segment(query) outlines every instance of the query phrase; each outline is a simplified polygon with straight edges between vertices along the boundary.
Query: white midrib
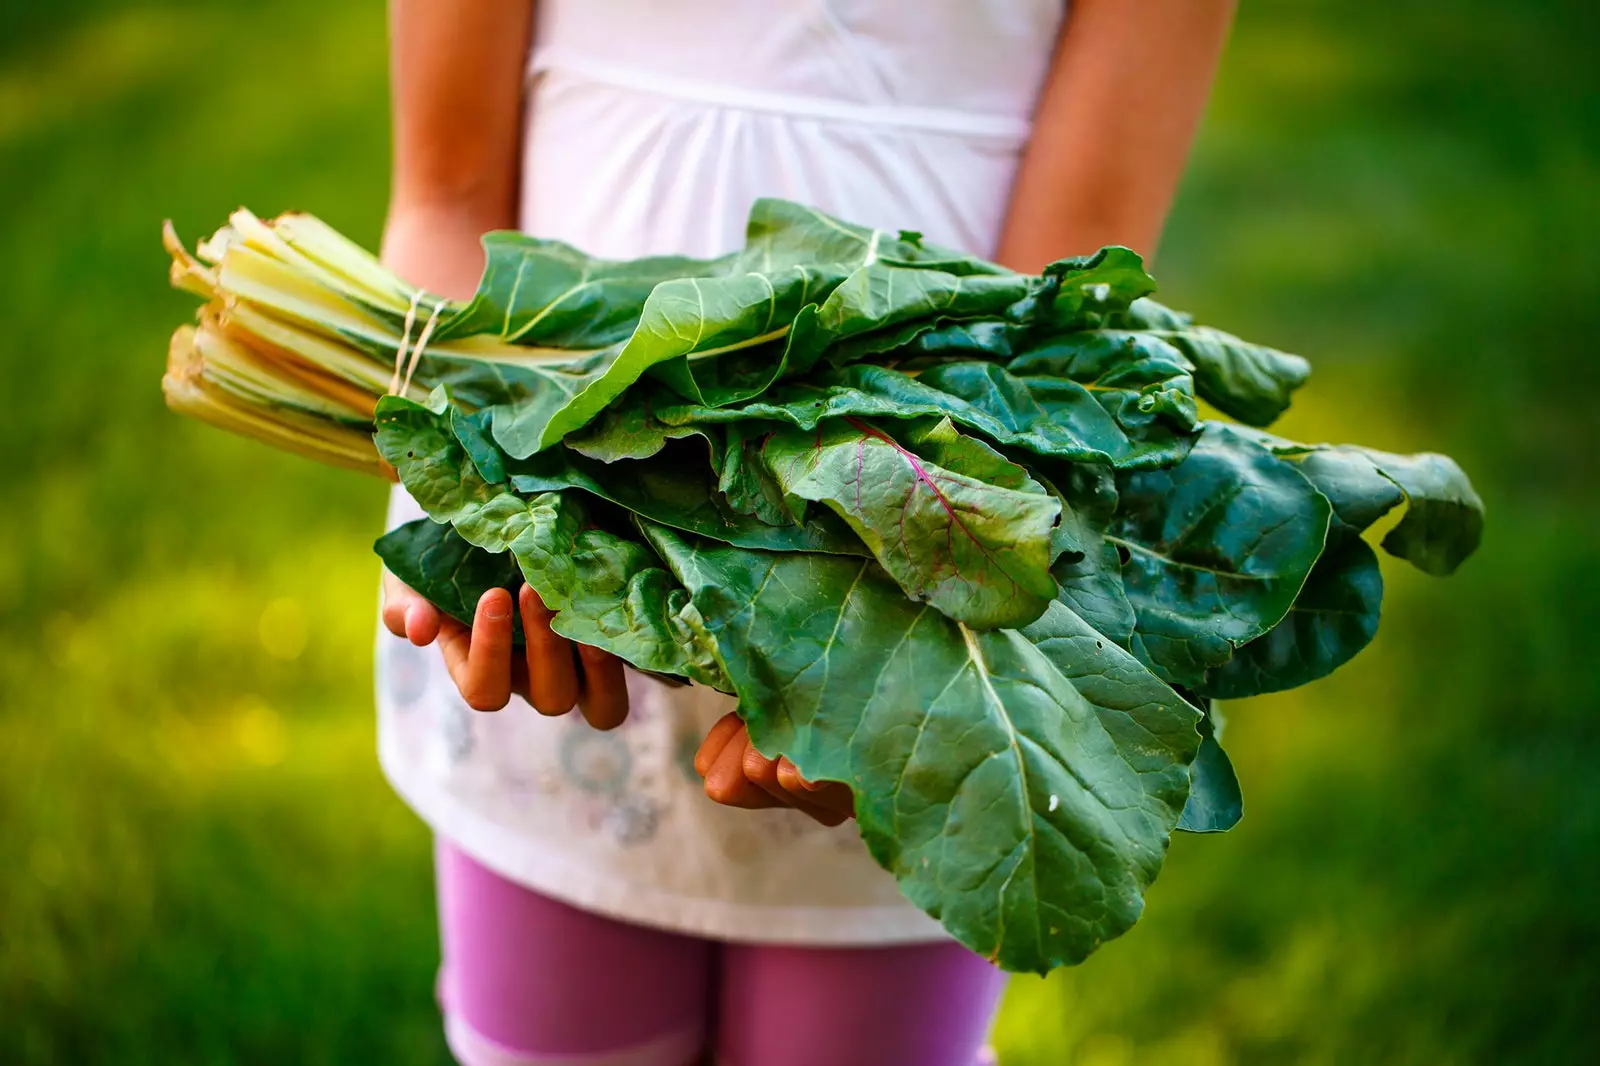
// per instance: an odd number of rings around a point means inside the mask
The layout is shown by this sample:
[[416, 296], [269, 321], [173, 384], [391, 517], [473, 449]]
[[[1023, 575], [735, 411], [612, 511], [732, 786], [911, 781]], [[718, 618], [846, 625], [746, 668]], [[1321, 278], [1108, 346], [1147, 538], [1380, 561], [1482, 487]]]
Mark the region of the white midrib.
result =
[[[956, 622], [966, 644], [970, 660], [987, 697], [1007, 731], [1008, 743], [1016, 763], [1021, 795], [1022, 830], [1030, 851], [1035, 851], [1034, 830], [1030, 813], [1030, 792], [1026, 767], [1015, 726], [993, 686], [992, 680], [975, 634], [964, 622]], [[1002, 900], [999, 912], [995, 949], [997, 955], [1004, 940], [1006, 911]], [[1001, 896], [1015, 874], [1014, 869], [1000, 889]]]

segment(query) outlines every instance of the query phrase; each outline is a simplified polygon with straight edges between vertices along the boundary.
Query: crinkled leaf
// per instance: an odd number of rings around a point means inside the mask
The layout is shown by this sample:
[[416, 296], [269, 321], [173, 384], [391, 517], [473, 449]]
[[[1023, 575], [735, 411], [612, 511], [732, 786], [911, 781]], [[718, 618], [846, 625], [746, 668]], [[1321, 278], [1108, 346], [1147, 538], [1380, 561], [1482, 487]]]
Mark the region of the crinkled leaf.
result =
[[828, 422], [811, 432], [786, 427], [767, 437], [762, 451], [768, 467], [788, 497], [819, 503], [844, 519], [913, 600], [926, 601], [950, 617], [983, 629], [1023, 624], [1037, 617], [1056, 591], [1049, 571], [1051, 530], [1059, 513], [1059, 502], [1015, 465], [974, 439], [961, 437], [947, 419], [903, 431], [906, 444], [859, 418]]
[[565, 446], [589, 458], [608, 463], [629, 459], [646, 459], [658, 453], [672, 440], [699, 435], [713, 440], [704, 428], [693, 425], [668, 425], [655, 417], [648, 403], [630, 401], [627, 396], [612, 405], [601, 415], [582, 429], [567, 435], [562, 442]]
[[657, 550], [688, 587], [697, 621], [714, 639], [757, 748], [770, 755], [785, 753], [809, 779], [846, 781], [855, 793], [859, 830], [875, 858], [895, 875], [907, 897], [939, 920], [958, 940], [1008, 969], [1040, 972], [1081, 959], [1135, 922], [1188, 792], [1187, 766], [1198, 744], [1194, 711], [1180, 700], [1128, 694], [1139, 666], [1109, 645], [1097, 651], [1106, 658], [1077, 666], [1080, 679], [1100, 671], [1107, 704], [1098, 705], [1029, 640], [1016, 630], [977, 632], [913, 602], [872, 562], [809, 554], [763, 554], [686, 541], [662, 527], [646, 527]]
[[512, 492], [486, 482], [453, 431], [446, 398], [441, 391], [429, 407], [396, 397], [386, 397], [378, 406], [376, 439], [380, 453], [396, 470], [403, 485], [432, 518], [454, 523], [469, 540], [499, 552], [519, 534], [526, 521], [524, 496], [570, 488], [579, 489], [665, 524], [746, 547], [782, 551], [809, 550], [863, 555], [866, 550], [842, 523], [823, 520], [800, 525], [774, 526], [719, 505], [705, 451], [686, 442], [682, 446], [698, 454], [687, 456], [663, 452], [647, 460], [600, 463], [558, 448], [519, 461], [502, 459]]
[[1226, 662], [1235, 649], [1270, 630], [1288, 611], [1324, 547], [1331, 511], [1328, 501], [1291, 465], [1280, 461], [1260, 445], [1224, 425], [1212, 423], [1183, 462], [1170, 469], [1119, 475], [1117, 511], [1107, 536], [1124, 554], [1123, 583], [1137, 616], [1136, 648], [1164, 679], [1176, 684], [1200, 685], [1207, 671]]
[[[1150, 465], [1179, 458], [1182, 454], [1163, 447], [1174, 434], [1191, 434], [1197, 426], [1198, 417], [1190, 365], [1179, 351], [1152, 335], [1120, 330], [1086, 330], [1037, 344], [1008, 364], [1008, 371], [1022, 380], [1036, 396], [1060, 379], [1078, 386], [1098, 403], [1130, 440], [1127, 449], [1134, 452], [1140, 444], [1157, 446]], [[949, 369], [932, 371], [935, 378], [943, 381]], [[1116, 465], [1134, 465], [1126, 459]], [[1112, 451], [1113, 460], [1122, 458]]]
[[703, 635], [690, 628], [679, 615], [689, 599], [685, 589], [645, 544], [590, 524], [575, 493], [547, 493], [528, 502], [530, 523], [511, 548], [525, 579], [556, 614], [551, 629], [572, 640], [609, 651], [642, 670], [683, 677], [727, 691], [732, 690]]
[[[480, 597], [491, 588], [506, 588], [515, 596], [523, 581], [515, 560], [509, 553], [492, 554], [468, 543], [451, 526], [423, 518], [399, 526], [379, 538], [373, 547], [389, 571], [449, 616], [470, 626]], [[513, 643], [521, 644], [523, 639], [520, 617], [513, 613]]]
[[1176, 313], [1148, 299], [1141, 299], [1118, 319], [1140, 330], [1147, 330], [1177, 349], [1194, 364], [1195, 389], [1199, 396], [1222, 412], [1250, 425], [1262, 426], [1270, 424], [1289, 407], [1294, 392], [1308, 381], [1310, 364], [1302, 357], [1246, 342], [1220, 330], [1193, 325], [1189, 316]]
[[[1190, 444], [1196, 416], [1185, 363], [1158, 343], [1148, 346], [1102, 344], [1098, 359], [1043, 355], [1025, 378], [992, 363], [951, 363], [932, 367], [916, 377], [877, 365], [859, 364], [777, 385], [759, 401], [721, 409], [689, 405], [664, 405], [657, 411], [668, 424], [684, 425], [756, 419], [786, 421], [806, 430], [835, 417], [896, 418], [943, 416], [1000, 444], [1024, 448], [1038, 455], [1136, 468], [1169, 464], [1182, 457]], [[1051, 357], [1063, 369], [1083, 373], [1087, 384], [1047, 375], [1041, 369]], [[1115, 366], [1117, 356], [1129, 360], [1127, 365]]]
[[858, 269], [818, 307], [815, 331], [808, 336], [806, 349], [792, 357], [798, 369], [808, 367], [823, 355], [836, 366], [900, 348], [917, 335], [947, 320], [999, 316], [1038, 289], [1040, 279], [1012, 273], [956, 275], [938, 269], [910, 268], [877, 261]]
[[749, 421], [729, 423], [723, 427], [725, 445], [718, 481], [718, 488], [723, 494], [728, 507], [773, 525], [794, 524], [797, 520], [785, 501], [784, 492], [764, 460], [762, 453], [767, 438], [777, 427], [767, 423]]
[[425, 406], [393, 395], [382, 399], [377, 406], [375, 439], [380, 455], [395, 469], [404, 488], [434, 521], [451, 523], [467, 541], [493, 553], [507, 552], [512, 541], [527, 527], [526, 504], [503, 486], [487, 482], [469, 458], [451, 423], [448, 397], [441, 387]]
[[1109, 245], [1089, 256], [1063, 259], [1049, 265], [1043, 272], [1045, 277], [1059, 283], [1050, 298], [1046, 322], [1059, 329], [1084, 328], [1102, 324], [1108, 316], [1125, 312], [1136, 301], [1154, 292], [1156, 288], [1154, 281], [1143, 268], [1143, 259], [1129, 248]]

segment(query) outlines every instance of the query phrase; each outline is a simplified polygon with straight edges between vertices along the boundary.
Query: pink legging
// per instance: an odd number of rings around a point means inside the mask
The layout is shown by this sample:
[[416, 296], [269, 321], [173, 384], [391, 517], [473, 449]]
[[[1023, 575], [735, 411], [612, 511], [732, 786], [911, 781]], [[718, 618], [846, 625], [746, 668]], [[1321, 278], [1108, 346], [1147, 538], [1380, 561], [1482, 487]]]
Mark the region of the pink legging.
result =
[[750, 1066], [971, 1066], [989, 1061], [982, 1046], [1003, 987], [1004, 975], [953, 942], [877, 948], [813, 948], [724, 944], [614, 921], [549, 899], [494, 874], [442, 839], [436, 849], [443, 957], [439, 988], [450, 1049], [463, 1066]]

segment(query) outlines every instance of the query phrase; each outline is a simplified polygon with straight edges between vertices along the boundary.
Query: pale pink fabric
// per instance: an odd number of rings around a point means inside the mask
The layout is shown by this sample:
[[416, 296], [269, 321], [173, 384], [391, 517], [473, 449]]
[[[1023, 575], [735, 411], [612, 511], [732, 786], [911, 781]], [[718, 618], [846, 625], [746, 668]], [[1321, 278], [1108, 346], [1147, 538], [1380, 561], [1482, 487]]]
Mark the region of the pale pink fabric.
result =
[[710, 1048], [718, 1066], [972, 1066], [988, 1061], [983, 1044], [1003, 988], [1004, 974], [952, 942], [864, 948], [784, 947], [718, 943], [607, 919], [540, 895], [493, 873], [441, 838], [436, 848], [443, 957], [439, 992], [451, 1050], [462, 1066], [694, 1066]]

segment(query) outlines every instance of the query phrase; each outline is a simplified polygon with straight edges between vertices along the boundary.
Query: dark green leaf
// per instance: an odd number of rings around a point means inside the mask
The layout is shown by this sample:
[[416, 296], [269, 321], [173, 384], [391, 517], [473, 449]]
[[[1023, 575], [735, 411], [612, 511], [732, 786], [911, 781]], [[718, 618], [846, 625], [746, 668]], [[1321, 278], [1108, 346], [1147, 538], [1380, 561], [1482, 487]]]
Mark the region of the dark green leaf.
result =
[[1165, 679], [1176, 684], [1200, 685], [1208, 670], [1226, 663], [1234, 649], [1269, 631], [1288, 611], [1324, 547], [1331, 511], [1329, 503], [1293, 466], [1280, 461], [1257, 443], [1221, 424], [1211, 423], [1184, 461], [1172, 469], [1124, 474], [1118, 480], [1119, 503], [1107, 538], [1125, 553], [1123, 582], [1138, 619], [1136, 647]]
[[1058, 585], [1057, 598], [1097, 630], [1123, 648], [1130, 648], [1136, 620], [1134, 610], [1125, 592], [1121, 572], [1121, 558], [1115, 545], [1104, 537], [1115, 511], [1117, 500], [1114, 475], [1108, 468], [1083, 464], [1063, 465], [1053, 472], [1056, 476], [1044, 483], [1062, 500], [1062, 517], [1053, 535], [1052, 550], [1056, 557], [1050, 570]]
[[496, 551], [504, 550], [526, 525], [526, 496], [570, 488], [581, 490], [665, 524], [746, 547], [782, 551], [806, 550], [858, 554], [867, 552], [856, 537], [838, 521], [817, 521], [801, 525], [773, 526], [720, 505], [712, 480], [714, 473], [703, 448], [683, 441], [687, 454], [664, 451], [649, 459], [605, 464], [557, 448], [520, 461], [502, 460], [511, 489], [486, 483], [452, 429], [447, 397], [440, 391], [428, 407], [396, 397], [387, 397], [379, 403], [376, 438], [380, 453], [394, 467], [409, 493], [434, 519], [453, 522], [467, 539]]
[[556, 614], [551, 629], [572, 640], [609, 651], [642, 670], [683, 677], [727, 691], [732, 689], [704, 636], [690, 628], [679, 615], [689, 599], [684, 588], [645, 544], [589, 524], [576, 493], [547, 493], [528, 501], [529, 524], [511, 548], [526, 580]]
[[1181, 352], [1194, 364], [1195, 389], [1199, 396], [1220, 411], [1247, 424], [1261, 426], [1270, 424], [1289, 407], [1293, 393], [1309, 379], [1310, 366], [1302, 357], [1249, 343], [1217, 329], [1192, 325], [1189, 316], [1178, 314], [1146, 298], [1135, 303], [1121, 319], [1137, 329], [1149, 331]]
[[1210, 833], [1225, 832], [1239, 823], [1243, 813], [1242, 796], [1238, 780], [1230, 760], [1220, 743], [1221, 719], [1216, 707], [1208, 701], [1202, 701], [1210, 705], [1200, 723], [1201, 744], [1191, 767], [1191, 786], [1189, 796], [1176, 829], [1194, 833]]
[[[523, 581], [516, 562], [509, 553], [494, 554], [471, 545], [449, 526], [425, 518], [401, 525], [378, 539], [373, 547], [390, 572], [446, 614], [471, 626], [479, 598], [491, 588], [506, 588], [515, 597]], [[513, 612], [514, 643], [523, 643], [520, 617]]]
[[[778, 385], [757, 402], [721, 409], [684, 405], [659, 407], [659, 417], [668, 424], [685, 425], [755, 419], [787, 422], [811, 430], [824, 419], [851, 416], [870, 418], [945, 417], [1000, 444], [1023, 448], [1040, 455], [1135, 468], [1170, 464], [1186, 453], [1196, 418], [1185, 363], [1158, 342], [1149, 346], [1100, 341], [1092, 354], [1079, 345], [1073, 352], [1044, 353], [1025, 365], [1027, 377], [990, 363], [948, 363], [928, 369], [918, 377], [875, 365], [859, 364]], [[1047, 374], [1050, 367], [1084, 375], [1085, 383]]]
[[1436, 577], [1449, 575], [1476, 550], [1481, 540], [1485, 507], [1461, 468], [1448, 457], [1432, 453], [1402, 455], [1347, 445], [1302, 445], [1256, 431], [1253, 438], [1296, 466], [1329, 498], [1341, 523], [1360, 533], [1401, 502], [1408, 504], [1400, 522], [1384, 537], [1382, 547]]
[[1358, 535], [1330, 536], [1330, 541], [1286, 616], [1272, 630], [1237, 649], [1231, 660], [1211, 671], [1198, 688], [1205, 695], [1222, 699], [1241, 698], [1293, 688], [1321, 678], [1346, 663], [1370, 642], [1377, 630], [1383, 585], [1375, 553]]

